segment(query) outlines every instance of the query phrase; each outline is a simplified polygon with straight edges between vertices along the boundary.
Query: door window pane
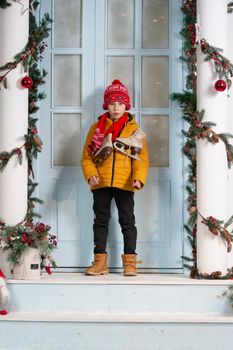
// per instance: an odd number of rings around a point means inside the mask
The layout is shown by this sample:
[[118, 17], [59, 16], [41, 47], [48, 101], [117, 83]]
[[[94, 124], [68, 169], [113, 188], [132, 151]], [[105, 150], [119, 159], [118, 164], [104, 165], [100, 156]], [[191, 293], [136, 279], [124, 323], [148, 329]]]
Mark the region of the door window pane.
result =
[[134, 0], [108, 0], [107, 15], [107, 21], [108, 25], [107, 30], [107, 48], [134, 48]]
[[149, 151], [149, 159], [151, 167], [169, 167], [169, 115], [142, 115], [142, 130], [146, 133]]
[[168, 77], [169, 69], [169, 59], [165, 56], [161, 57], [157, 56], [143, 56], [142, 59], [142, 107], [149, 108], [167, 108], [169, 105], [169, 81]]
[[53, 166], [76, 166], [80, 164], [81, 154], [81, 114], [65, 114], [55, 113], [53, 120]]
[[82, 27], [82, 0], [54, 0], [54, 47], [72, 47], [79, 48], [81, 47]]
[[134, 57], [130, 56], [123, 56], [125, 57], [119, 56], [108, 56], [107, 59], [107, 84], [111, 84], [114, 79], [118, 79], [128, 88], [131, 101], [131, 107], [134, 106]]
[[168, 48], [169, 44], [169, 0], [143, 0], [142, 3], [142, 48], [146, 49], [149, 48], [155, 49], [162, 48]]
[[81, 106], [81, 55], [54, 55], [54, 84], [53, 88], [54, 98], [54, 106]]

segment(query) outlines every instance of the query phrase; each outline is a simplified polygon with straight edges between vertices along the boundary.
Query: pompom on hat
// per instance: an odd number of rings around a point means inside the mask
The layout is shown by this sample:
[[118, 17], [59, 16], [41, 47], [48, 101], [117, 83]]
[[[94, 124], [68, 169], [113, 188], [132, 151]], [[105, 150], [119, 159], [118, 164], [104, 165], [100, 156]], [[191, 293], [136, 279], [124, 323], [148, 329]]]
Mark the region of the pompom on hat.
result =
[[130, 99], [128, 90], [125, 85], [122, 84], [121, 81], [116, 79], [116, 80], [113, 81], [111, 85], [107, 86], [107, 87], [104, 93], [104, 100], [103, 109], [106, 110], [108, 109], [108, 105], [111, 103], [116, 102], [120, 102], [125, 104], [126, 106], [126, 110], [129, 110], [131, 107], [130, 103]]

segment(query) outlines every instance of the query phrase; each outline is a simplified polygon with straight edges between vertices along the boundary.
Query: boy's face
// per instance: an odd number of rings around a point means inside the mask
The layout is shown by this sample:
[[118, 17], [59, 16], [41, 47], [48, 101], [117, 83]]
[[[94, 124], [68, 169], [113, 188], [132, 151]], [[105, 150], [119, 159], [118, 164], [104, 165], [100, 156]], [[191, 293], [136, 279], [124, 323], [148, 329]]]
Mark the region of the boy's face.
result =
[[121, 102], [113, 102], [108, 105], [108, 111], [112, 120], [117, 120], [123, 116], [125, 112], [126, 108], [125, 104]]

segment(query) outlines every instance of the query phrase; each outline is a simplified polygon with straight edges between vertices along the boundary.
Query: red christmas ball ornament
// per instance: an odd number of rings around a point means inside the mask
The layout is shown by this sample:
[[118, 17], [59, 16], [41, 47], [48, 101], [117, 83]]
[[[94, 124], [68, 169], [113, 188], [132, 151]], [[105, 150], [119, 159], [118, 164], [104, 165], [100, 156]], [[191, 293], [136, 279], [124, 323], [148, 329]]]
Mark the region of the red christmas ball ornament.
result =
[[32, 85], [33, 85], [33, 81], [31, 77], [25, 76], [23, 79], [22, 77], [21, 84], [24, 88], [31, 89]]
[[219, 80], [217, 81], [216, 81], [215, 85], [215, 89], [220, 92], [226, 91], [225, 90], [227, 86], [226, 82], [223, 80]]
[[8, 314], [7, 310], [3, 309], [4, 310], [0, 310], [0, 315], [7, 315]]

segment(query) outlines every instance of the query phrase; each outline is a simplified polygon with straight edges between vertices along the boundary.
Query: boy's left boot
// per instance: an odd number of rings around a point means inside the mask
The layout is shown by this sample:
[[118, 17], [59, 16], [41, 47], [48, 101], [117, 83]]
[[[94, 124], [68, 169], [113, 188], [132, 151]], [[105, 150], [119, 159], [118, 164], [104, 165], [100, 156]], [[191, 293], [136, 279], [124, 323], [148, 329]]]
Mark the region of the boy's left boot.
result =
[[85, 274], [88, 275], [94, 276], [99, 275], [104, 275], [109, 273], [108, 267], [107, 266], [107, 262], [108, 254], [106, 253], [97, 253], [99, 254], [94, 254], [94, 261], [93, 261], [91, 266], [86, 269]]
[[124, 276], [135, 276], [137, 275], [137, 271], [136, 264], [139, 264], [143, 262], [141, 260], [137, 262], [137, 255], [135, 254], [122, 254], [122, 258], [123, 266], [124, 271], [123, 272]]

